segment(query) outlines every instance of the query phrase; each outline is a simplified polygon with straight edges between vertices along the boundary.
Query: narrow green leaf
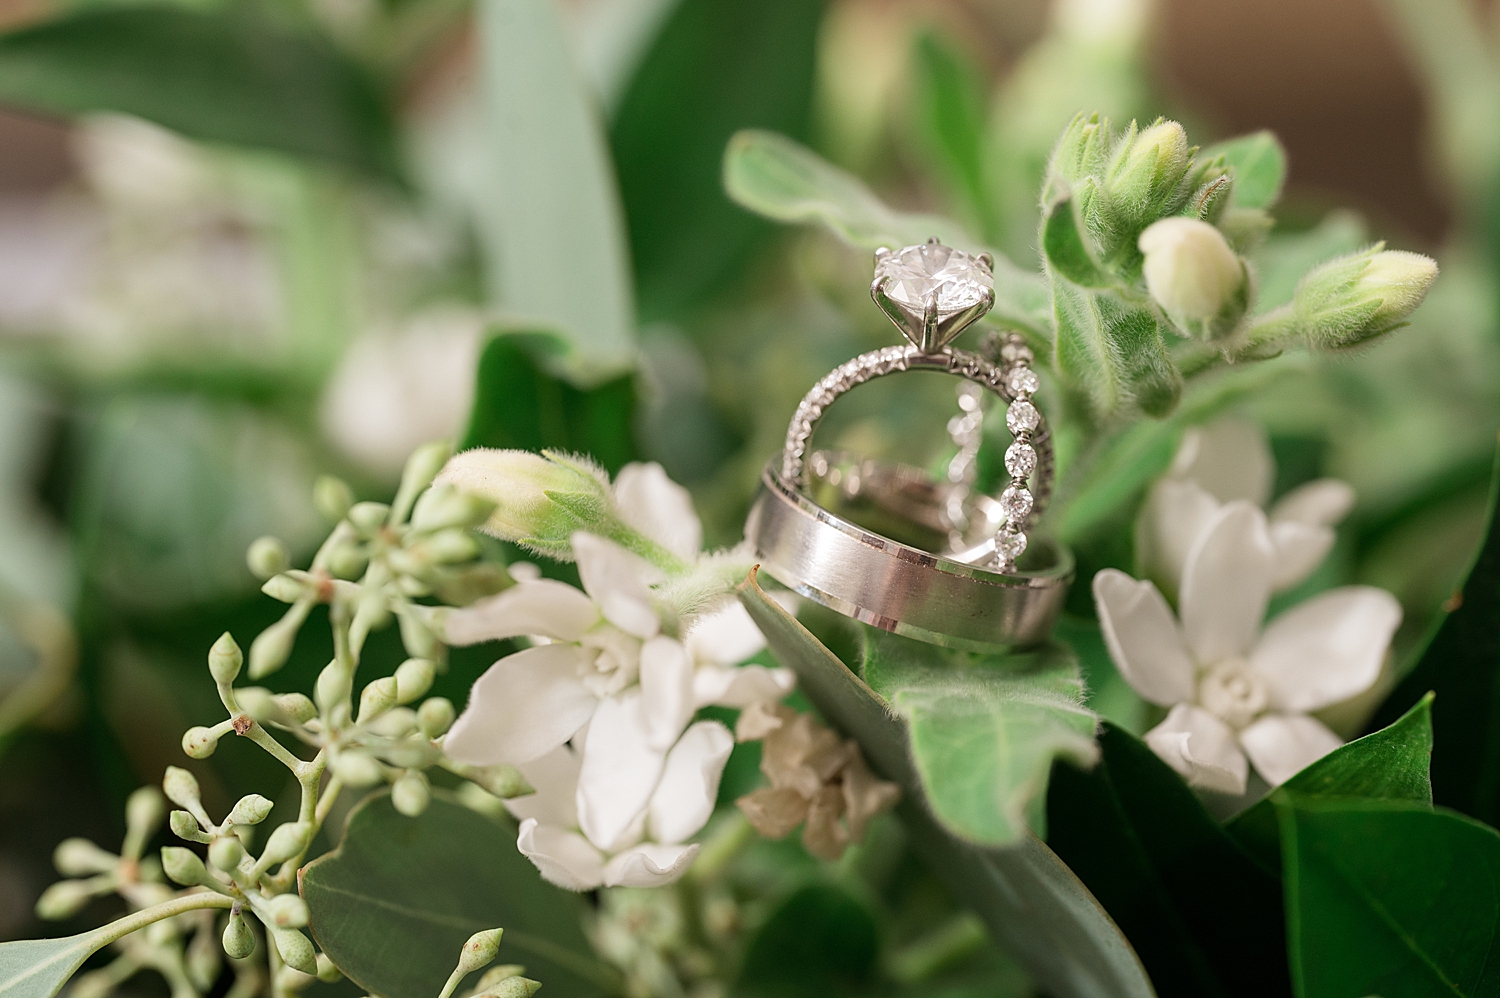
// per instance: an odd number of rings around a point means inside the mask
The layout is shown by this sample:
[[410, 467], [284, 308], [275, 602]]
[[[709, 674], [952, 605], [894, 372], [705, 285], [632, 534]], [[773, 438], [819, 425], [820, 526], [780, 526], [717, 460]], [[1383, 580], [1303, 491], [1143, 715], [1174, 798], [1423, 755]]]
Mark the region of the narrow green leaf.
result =
[[1500, 942], [1500, 833], [1474, 820], [1418, 804], [1393, 801], [1279, 808], [1288, 918], [1288, 953], [1299, 998], [1361, 998], [1368, 995], [1402, 996], [1435, 995], [1475, 998], [1500, 994], [1500, 962], [1495, 959]]
[[1286, 153], [1280, 142], [1271, 131], [1260, 131], [1212, 145], [1200, 152], [1196, 158], [1198, 162], [1206, 162], [1222, 154], [1235, 173], [1231, 201], [1235, 207], [1266, 209], [1273, 206], [1281, 194], [1286, 172]]
[[720, 0], [679, 0], [639, 67], [618, 108], [610, 135], [626, 215], [643, 322], [676, 317], [727, 282], [769, 227], [731, 204], [719, 183], [719, 166], [726, 144], [739, 128], [766, 128], [804, 138], [808, 133], [815, 71], [816, 38], [825, 4], [822, 0], [762, 0], [756, 3], [725, 3]]
[[1431, 690], [1437, 694], [1432, 706], [1432, 724], [1441, 734], [1434, 745], [1431, 774], [1434, 803], [1456, 809], [1488, 822], [1500, 821], [1500, 526], [1494, 513], [1500, 492], [1500, 455], [1498, 451], [1492, 477], [1485, 539], [1476, 556], [1454, 610], [1440, 622], [1413, 669], [1377, 711], [1371, 728], [1388, 726]]
[[483, 189], [474, 193], [489, 296], [514, 323], [557, 332], [576, 348], [569, 358], [571, 375], [584, 383], [608, 378], [633, 361], [635, 313], [623, 218], [604, 133], [591, 98], [576, 75], [556, 5], [547, 0], [481, 0], [479, 14], [485, 106], [486, 161]]
[[906, 729], [890, 704], [855, 675], [813, 635], [760, 590], [753, 575], [739, 588], [739, 596], [779, 660], [798, 673], [800, 689], [832, 724], [858, 740], [873, 769], [902, 786], [903, 799], [897, 810], [918, 850], [953, 893], [983, 917], [996, 941], [1012, 952], [1047, 993], [1062, 998], [1108, 995], [1118, 998], [1144, 998], [1155, 994], [1133, 951], [1114, 923], [1068, 868], [1036, 836], [1026, 835], [1017, 845], [1004, 849], [980, 848], [950, 835], [931, 815], [922, 800], [922, 783], [911, 758]]
[[556, 375], [567, 355], [569, 346], [556, 336], [544, 333], [507, 333], [495, 337], [485, 347], [478, 366], [475, 402], [461, 448], [484, 447], [532, 450], [552, 449], [590, 455], [612, 473], [638, 456], [631, 428], [636, 399], [633, 375], [626, 375], [583, 390]]
[[[952, 221], [938, 216], [895, 212], [879, 200], [859, 179], [819, 158], [814, 152], [781, 135], [749, 130], [734, 135], [724, 155], [723, 180], [730, 197], [748, 210], [785, 223], [821, 223], [848, 244], [871, 251], [882, 246], [894, 248], [938, 238], [944, 243], [973, 253], [987, 250]], [[1051, 338], [1050, 304], [1046, 287], [1039, 275], [1017, 267], [1002, 254], [989, 250], [994, 258], [995, 304], [989, 316], [1045, 340]]]
[[[1401, 801], [1431, 805], [1432, 790], [1429, 772], [1433, 741], [1431, 710], [1433, 696], [1428, 694], [1392, 725], [1342, 746], [1306, 768], [1280, 787], [1274, 796], [1282, 803], [1301, 804], [1340, 800]], [[1279, 835], [1275, 804], [1269, 796], [1235, 817], [1228, 826], [1229, 832], [1254, 856], [1271, 870], [1280, 869]]]
[[1108, 416], [1130, 405], [1151, 416], [1164, 416], [1173, 411], [1182, 394], [1182, 379], [1166, 350], [1166, 342], [1160, 324], [1146, 308], [1126, 303], [1113, 295], [1094, 292], [1053, 275], [1052, 290], [1056, 328], [1055, 369], [1074, 385], [1086, 389], [1097, 411]]
[[866, 682], [907, 721], [913, 761], [934, 814], [954, 835], [979, 844], [1005, 847], [1020, 841], [1031, 830], [1044, 835], [1044, 802], [1053, 760], [1061, 756], [1087, 767], [1099, 757], [1093, 738], [1098, 718], [1081, 704], [1083, 687], [1076, 659], [1066, 647], [1054, 644], [999, 659], [955, 652], [871, 629], [866, 634], [863, 671]]
[[952, 190], [965, 218], [980, 231], [991, 237], [994, 221], [984, 154], [987, 113], [984, 83], [978, 68], [964, 54], [934, 31], [919, 33], [914, 47], [913, 72], [914, 109], [923, 149]]
[[1133, 943], [1160, 995], [1187, 998], [1206, 996], [1290, 996], [1280, 886], [1276, 877], [1256, 864], [1206, 811], [1190, 788], [1144, 743], [1114, 725], [1106, 725], [1100, 739], [1103, 761], [1089, 773], [1065, 764], [1056, 768], [1047, 802], [1050, 845], [1098, 898]]
[[530, 862], [515, 850], [513, 829], [438, 795], [421, 816], [412, 819], [397, 812], [386, 793], [366, 800], [353, 812], [339, 848], [308, 865], [301, 873], [300, 890], [309, 907], [312, 936], [344, 974], [369, 993], [391, 998], [432, 998], [442, 988], [468, 936], [483, 929], [504, 928], [497, 962], [525, 964], [528, 976], [542, 981], [553, 997], [614, 994], [612, 976], [592, 954], [582, 929], [584, 899], [545, 883]]
[[777, 907], [749, 940], [733, 991], [740, 998], [759, 996], [782, 998], [824, 998], [831, 995], [865, 994], [874, 976], [879, 948], [879, 928], [868, 905], [841, 887], [831, 884], [809, 884], [794, 892]]
[[367, 76], [328, 44], [290, 33], [266, 19], [243, 12], [208, 12], [177, 5], [92, 5], [49, 21], [0, 36], [0, 102], [31, 110], [69, 115], [99, 112], [130, 113], [199, 140], [273, 150], [321, 160], [379, 176], [397, 177], [394, 130], [386, 100]]
[[109, 940], [95, 931], [72, 936], [50, 939], [22, 940], [0, 943], [0, 998], [53, 998], [89, 957]]
[[1056, 203], [1048, 210], [1042, 224], [1042, 247], [1049, 266], [1053, 271], [1075, 284], [1090, 288], [1108, 287], [1114, 282], [1098, 265], [1088, 247], [1086, 234], [1072, 198], [1065, 198]]

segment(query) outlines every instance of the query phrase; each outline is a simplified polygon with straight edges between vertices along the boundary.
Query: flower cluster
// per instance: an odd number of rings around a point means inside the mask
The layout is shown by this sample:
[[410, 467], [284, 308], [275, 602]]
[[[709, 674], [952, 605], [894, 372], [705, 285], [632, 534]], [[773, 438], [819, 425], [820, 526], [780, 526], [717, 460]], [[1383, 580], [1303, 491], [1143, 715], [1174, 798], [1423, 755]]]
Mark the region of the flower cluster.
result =
[[1270, 492], [1271, 460], [1262, 436], [1241, 424], [1223, 424], [1188, 435], [1168, 478], [1157, 484], [1143, 510], [1137, 531], [1139, 561], [1177, 597], [1177, 618], [1157, 585], [1109, 568], [1094, 576], [1093, 591], [1109, 652], [1122, 675], [1145, 700], [1170, 709], [1164, 721], [1144, 736], [1151, 748], [1195, 786], [1227, 794], [1245, 793], [1251, 764], [1270, 785], [1277, 785], [1341, 744], [1339, 737], [1309, 714], [1362, 693], [1376, 683], [1402, 611], [1391, 594], [1365, 585], [1336, 588], [1309, 599], [1261, 626], [1272, 592], [1302, 580], [1321, 562], [1334, 542], [1331, 527], [1353, 503], [1348, 485], [1330, 480], [1314, 481], [1288, 494], [1267, 515], [1258, 504]]

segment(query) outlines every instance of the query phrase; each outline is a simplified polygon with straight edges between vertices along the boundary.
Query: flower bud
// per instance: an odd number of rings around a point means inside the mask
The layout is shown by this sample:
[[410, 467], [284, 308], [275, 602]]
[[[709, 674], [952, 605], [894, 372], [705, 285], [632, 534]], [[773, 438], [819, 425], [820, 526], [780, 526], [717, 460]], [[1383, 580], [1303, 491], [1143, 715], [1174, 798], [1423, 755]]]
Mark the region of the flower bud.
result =
[[467, 531], [460, 529], [447, 529], [434, 534], [420, 545], [421, 551], [434, 563], [442, 565], [454, 564], [471, 560], [479, 556], [480, 550], [479, 542]]
[[195, 818], [189, 812], [182, 810], [173, 810], [169, 816], [169, 827], [173, 834], [183, 840], [201, 843], [207, 843], [212, 840], [210, 836], [204, 832]]
[[323, 475], [318, 478], [314, 485], [313, 499], [315, 508], [328, 520], [333, 521], [342, 519], [352, 506], [354, 501], [352, 492], [347, 484], [333, 476]]
[[300, 724], [305, 724], [317, 715], [317, 710], [312, 700], [304, 694], [295, 692], [273, 696], [272, 701], [275, 705], [290, 721]]
[[452, 454], [453, 446], [448, 440], [425, 443], [410, 455], [404, 467], [396, 498], [393, 504], [398, 518], [403, 518], [410, 510], [415, 499], [428, 487]]
[[246, 558], [249, 569], [258, 579], [268, 579], [286, 570], [290, 563], [290, 556], [285, 546], [278, 538], [268, 535], [255, 539], [248, 548]]
[[141, 787], [131, 793], [126, 802], [126, 815], [127, 835], [143, 843], [157, 831], [166, 815], [166, 808], [160, 792], [152, 787]]
[[205, 931], [206, 927], [198, 929], [185, 952], [185, 963], [189, 979], [199, 993], [206, 993], [211, 990], [219, 975], [222, 965], [222, 960], [220, 950], [210, 930]]
[[240, 862], [245, 856], [245, 850], [237, 836], [231, 834], [215, 837], [209, 847], [208, 854], [209, 863], [216, 868], [227, 872], [236, 870]]
[[333, 772], [348, 786], [358, 788], [373, 786], [383, 781], [385, 777], [381, 765], [368, 753], [355, 749], [348, 749], [339, 753], [333, 760]]
[[497, 764], [486, 766], [474, 766], [463, 764], [449, 764], [451, 771], [469, 780], [494, 796], [503, 799], [507, 799], [535, 792], [515, 767], [508, 764]]
[[495, 986], [508, 979], [518, 977], [524, 974], [526, 968], [522, 965], [512, 964], [505, 964], [492, 967], [486, 970], [480, 977], [473, 990], [474, 998], [482, 994], [489, 994]]
[[399, 704], [408, 704], [423, 696], [431, 686], [435, 676], [435, 666], [432, 661], [422, 658], [409, 658], [398, 667], [394, 675], [397, 689], [395, 700]]
[[222, 937], [222, 944], [225, 954], [232, 959], [243, 960], [252, 955], [255, 949], [255, 936], [240, 911], [232, 911]]
[[1123, 226], [1143, 226], [1162, 216], [1176, 213], [1189, 194], [1184, 183], [1194, 152], [1181, 125], [1173, 121], [1159, 120], [1152, 125], [1137, 132], [1134, 123], [1117, 145], [1106, 172], [1104, 183], [1109, 209], [1119, 214]]
[[1137, 243], [1144, 256], [1143, 272], [1151, 295], [1163, 309], [1186, 330], [1210, 339], [1232, 332], [1248, 303], [1246, 268], [1216, 227], [1202, 220], [1175, 216], [1155, 222], [1143, 231]]
[[93, 897], [94, 893], [87, 882], [82, 880], [64, 880], [53, 884], [45, 890], [35, 905], [35, 912], [38, 918], [45, 920], [61, 920], [69, 918], [78, 913]]
[[195, 811], [201, 806], [200, 797], [201, 791], [197, 780], [189, 771], [170, 765], [165, 772], [163, 780], [163, 790], [169, 800], [178, 805], [191, 811]]
[[273, 808], [273, 802], [259, 794], [250, 794], [241, 798], [235, 805], [231, 811], [228, 819], [230, 824], [236, 826], [246, 826], [258, 824], [268, 816]]
[[292, 968], [310, 976], [316, 975], [317, 971], [316, 955], [312, 944], [305, 935], [296, 929], [273, 927], [269, 931], [284, 963]]
[[495, 504], [477, 495], [462, 491], [451, 484], [438, 484], [427, 490], [418, 501], [412, 516], [411, 525], [417, 532], [432, 532], [449, 528], [467, 528], [476, 527], [485, 522], [495, 511]]
[[396, 705], [397, 687], [397, 679], [393, 676], [375, 680], [367, 684], [361, 692], [357, 723], [363, 724], [373, 719]]
[[1425, 297], [1438, 274], [1437, 264], [1430, 258], [1416, 253], [1385, 250], [1380, 243], [1365, 251], [1329, 261], [1309, 273], [1297, 287], [1292, 306], [1299, 325], [1313, 349], [1338, 350], [1356, 347], [1400, 326]]
[[327, 567], [330, 574], [338, 579], [351, 580], [358, 578], [364, 571], [368, 563], [368, 554], [363, 545], [353, 542], [337, 543], [329, 550], [327, 558]]
[[198, 886], [209, 878], [202, 859], [195, 853], [185, 847], [169, 846], [162, 849], [161, 854], [163, 869], [167, 876], [174, 882], [184, 886]]
[[511, 976], [500, 981], [492, 987], [483, 992], [483, 996], [476, 995], [475, 998], [531, 998], [542, 986], [540, 982], [520, 976]]
[[337, 708], [345, 704], [352, 694], [352, 679], [349, 669], [342, 663], [336, 660], [324, 667], [315, 683], [314, 698], [321, 713], [330, 714]]
[[437, 480], [494, 503], [496, 508], [481, 529], [501, 539], [519, 542], [571, 560], [570, 536], [579, 529], [607, 533], [612, 518], [610, 497], [605, 474], [587, 461], [557, 455], [543, 456], [520, 450], [480, 449], [462, 452], [451, 459]]
[[498, 954], [499, 943], [504, 929], [497, 928], [476, 933], [467, 940], [462, 949], [457, 967], [457, 974], [466, 975], [491, 963]]
[[249, 655], [249, 679], [258, 680], [280, 669], [290, 656], [301, 621], [289, 615], [264, 630], [253, 640]]
[[225, 685], [232, 684], [239, 673], [244, 659], [240, 648], [230, 633], [226, 630], [210, 649], [208, 660], [210, 672], [216, 682]]
[[118, 862], [118, 858], [87, 839], [75, 837], [64, 840], [55, 849], [53, 855], [53, 863], [58, 872], [66, 877], [78, 877], [107, 872], [114, 869]]
[[185, 754], [194, 759], [204, 759], [214, 755], [220, 736], [211, 728], [196, 725], [185, 732], [182, 739], [182, 748]]
[[[1110, 121], [1096, 113], [1089, 115], [1078, 113], [1065, 130], [1054, 147], [1041, 199], [1043, 204], [1051, 204], [1065, 197], [1080, 197], [1081, 202], [1091, 196], [1094, 188], [1091, 178], [1101, 175], [1111, 138]], [[1086, 204], [1080, 203], [1080, 208], [1086, 208]]]
[[441, 697], [433, 697], [424, 701], [420, 706], [417, 713], [419, 727], [428, 738], [437, 738], [446, 732], [452, 725], [456, 717], [456, 711], [451, 701]]
[[261, 591], [272, 598], [284, 603], [293, 603], [307, 595], [313, 587], [308, 577], [299, 573], [284, 572], [268, 578], [261, 587]]
[[438, 631], [418, 616], [424, 608], [412, 603], [398, 617], [398, 623], [403, 645], [408, 654], [414, 657], [431, 659], [438, 653], [439, 647]]
[[376, 534], [385, 524], [391, 508], [386, 504], [370, 501], [355, 503], [347, 512], [347, 518], [361, 535], [367, 537]]
[[280, 825], [270, 835], [257, 864], [263, 869], [276, 864], [285, 862], [299, 855], [309, 844], [313, 829], [309, 823], [301, 822], [293, 822]]
[[392, 788], [392, 802], [397, 811], [409, 817], [417, 817], [425, 811], [430, 801], [430, 788], [425, 775], [418, 771], [412, 769], [396, 781]]
[[283, 894], [270, 899], [266, 906], [268, 912], [275, 926], [285, 928], [300, 928], [307, 925], [309, 917], [308, 908], [302, 898], [295, 894]]

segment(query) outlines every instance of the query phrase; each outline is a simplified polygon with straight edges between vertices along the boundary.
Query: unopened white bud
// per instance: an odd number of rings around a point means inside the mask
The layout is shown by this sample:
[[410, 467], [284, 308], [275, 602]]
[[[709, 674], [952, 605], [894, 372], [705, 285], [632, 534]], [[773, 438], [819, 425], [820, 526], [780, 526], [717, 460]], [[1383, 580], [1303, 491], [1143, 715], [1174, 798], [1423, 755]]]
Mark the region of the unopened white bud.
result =
[[599, 469], [581, 460], [545, 457], [521, 450], [497, 450], [480, 448], [454, 455], [437, 479], [495, 504], [495, 509], [481, 529], [501, 539], [520, 542], [570, 559], [569, 537], [579, 529], [607, 533], [613, 517], [607, 479]]
[[309, 917], [308, 908], [302, 898], [295, 894], [283, 894], [270, 899], [266, 906], [269, 915], [276, 926], [284, 928], [300, 928], [307, 925]]
[[168, 799], [181, 807], [194, 811], [201, 806], [200, 797], [201, 791], [197, 780], [189, 771], [173, 766], [168, 766], [164, 774], [162, 788]]
[[280, 669], [286, 662], [292, 650], [300, 621], [292, 617], [284, 618], [264, 630], [252, 642], [249, 657], [249, 677], [253, 680], [258, 680]]
[[335, 659], [320, 672], [314, 688], [314, 699], [322, 713], [329, 714], [347, 702], [352, 693], [352, 679], [349, 668]]
[[312, 833], [312, 825], [302, 822], [294, 822], [280, 825], [271, 833], [262, 852], [259, 863], [262, 869], [290, 860], [299, 855], [309, 844]]
[[357, 723], [363, 724], [382, 714], [395, 706], [398, 688], [396, 678], [392, 676], [377, 679], [367, 684], [361, 692]]
[[202, 859], [195, 853], [185, 847], [169, 846], [162, 849], [161, 854], [163, 870], [172, 881], [184, 886], [198, 886], [209, 878]]
[[228, 821], [235, 826], [246, 826], [258, 824], [268, 816], [273, 808], [273, 802], [259, 794], [250, 794], [241, 798], [231, 810]]
[[317, 972], [316, 955], [312, 944], [305, 935], [295, 929], [274, 927], [269, 930], [284, 963], [292, 968], [310, 976], [315, 976]]
[[230, 633], [226, 631], [211, 647], [208, 658], [210, 672], [217, 683], [225, 685], [232, 684], [239, 674], [243, 661], [243, 656], [240, 648]]
[[347, 518], [364, 537], [372, 536], [384, 526], [391, 508], [385, 503], [366, 501], [354, 504], [347, 512]]
[[60, 843], [53, 852], [53, 863], [58, 872], [66, 877], [78, 877], [107, 872], [114, 869], [118, 862], [118, 857], [86, 839], [77, 837], [67, 839]]
[[226, 872], [236, 870], [240, 862], [245, 856], [245, 850], [238, 837], [231, 834], [216, 837], [209, 846], [208, 855], [209, 863], [213, 866]]
[[457, 967], [457, 972], [466, 975], [487, 965], [496, 958], [503, 929], [496, 928], [476, 933], [469, 938], [463, 946]]
[[419, 727], [428, 738], [437, 738], [446, 732], [452, 725], [456, 717], [456, 711], [451, 701], [441, 697], [433, 697], [424, 701], [420, 706], [417, 713]]
[[329, 551], [327, 557], [327, 567], [330, 574], [339, 579], [350, 580], [358, 578], [364, 571], [368, 563], [368, 554], [362, 545], [352, 542], [335, 544]]
[[253, 932], [240, 912], [232, 912], [222, 936], [222, 944], [225, 954], [232, 959], [243, 960], [252, 955], [255, 949], [255, 940]]
[[53, 884], [45, 890], [35, 905], [35, 912], [38, 918], [45, 920], [61, 920], [69, 918], [78, 913], [95, 895], [87, 882], [80, 880], [65, 880]]
[[436, 533], [421, 544], [421, 550], [432, 562], [443, 565], [454, 564], [471, 560], [479, 556], [480, 548], [478, 541], [467, 531], [459, 529], [448, 529]]
[[154, 787], [141, 787], [131, 793], [126, 802], [126, 821], [128, 834], [143, 843], [153, 835], [166, 817], [166, 807], [161, 794]]
[[317, 709], [312, 700], [304, 694], [295, 692], [275, 695], [272, 699], [275, 706], [286, 715], [288, 719], [300, 724], [304, 724], [313, 718], [317, 716]]
[[286, 570], [290, 563], [290, 556], [285, 546], [278, 538], [271, 536], [262, 536], [251, 543], [248, 549], [246, 558], [249, 569], [258, 579], [268, 579]]
[[531, 998], [542, 986], [540, 982], [520, 976], [511, 976], [500, 981], [492, 987], [484, 992], [483, 996], [476, 995], [475, 998]]
[[[1244, 311], [1247, 270], [1219, 230], [1209, 223], [1194, 218], [1174, 217], [1155, 222], [1142, 232], [1137, 245], [1145, 256], [1143, 271], [1148, 288], [1154, 300], [1172, 317], [1195, 332], [1204, 324], [1220, 320], [1237, 320]], [[1233, 328], [1233, 321], [1219, 321], [1219, 335]]]
[[1312, 348], [1338, 350], [1359, 346], [1400, 326], [1422, 301], [1438, 275], [1437, 265], [1431, 258], [1415, 253], [1385, 250], [1378, 245], [1371, 249], [1327, 262], [1309, 273], [1299, 284], [1293, 300], [1293, 311]]
[[200, 726], [196, 726], [189, 729], [184, 733], [181, 744], [185, 754], [194, 759], [204, 759], [213, 755], [216, 750], [220, 736], [211, 728]]
[[169, 816], [169, 826], [174, 835], [183, 840], [201, 843], [207, 843], [211, 841], [211, 836], [204, 832], [194, 816], [185, 810], [173, 810]]
[[395, 782], [392, 788], [392, 802], [398, 812], [409, 817], [417, 817], [426, 810], [430, 801], [430, 788], [425, 775], [418, 771], [413, 770], [408, 772]]
[[352, 506], [354, 501], [352, 491], [346, 483], [332, 476], [319, 476], [314, 485], [313, 499], [315, 508], [327, 519], [331, 521], [342, 519]]
[[395, 699], [398, 704], [408, 704], [422, 697], [430, 688], [435, 676], [435, 666], [432, 661], [422, 658], [409, 658], [399, 666], [394, 675], [397, 689]]
[[457, 527], [461, 528], [476, 527], [485, 522], [495, 510], [495, 503], [446, 483], [432, 486], [418, 501], [411, 520], [412, 528], [419, 532], [428, 532]]
[[272, 598], [284, 603], [293, 603], [307, 595], [312, 587], [310, 580], [297, 574], [281, 573], [268, 578], [261, 587], [261, 591]]
[[339, 753], [333, 760], [333, 772], [348, 786], [358, 788], [373, 786], [383, 781], [385, 777], [383, 768], [372, 756], [362, 750], [348, 749]]

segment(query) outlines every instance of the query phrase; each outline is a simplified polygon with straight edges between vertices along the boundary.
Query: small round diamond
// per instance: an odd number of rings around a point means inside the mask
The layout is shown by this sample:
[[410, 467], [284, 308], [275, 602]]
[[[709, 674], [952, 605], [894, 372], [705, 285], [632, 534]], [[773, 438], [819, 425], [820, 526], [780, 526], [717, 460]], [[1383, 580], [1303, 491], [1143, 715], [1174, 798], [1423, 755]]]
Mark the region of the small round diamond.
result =
[[1006, 416], [1007, 426], [1012, 433], [1025, 432], [1035, 430], [1040, 424], [1040, 414], [1032, 403], [1023, 399], [1018, 399], [1009, 405]]
[[1007, 374], [1007, 385], [1014, 396], [1028, 396], [1036, 392], [1040, 386], [1039, 378], [1031, 369], [1023, 367], [1015, 367]]
[[1010, 524], [1019, 524], [1029, 515], [1033, 507], [1033, 498], [1031, 492], [1027, 489], [1013, 485], [1006, 488], [999, 497], [1001, 509]]
[[1003, 346], [1000, 353], [1001, 358], [1007, 365], [1020, 364], [1032, 364], [1034, 357], [1032, 351], [1022, 343], [1008, 340]]
[[1005, 465], [1009, 474], [1015, 479], [1025, 479], [1035, 470], [1037, 463], [1037, 455], [1033, 447], [1028, 444], [1018, 441], [1012, 443], [1007, 450], [1005, 456]]
[[928, 300], [936, 294], [938, 315], [946, 315], [965, 310], [981, 303], [993, 289], [993, 278], [980, 261], [966, 253], [938, 243], [927, 243], [907, 247], [879, 258], [875, 270], [875, 279], [884, 282], [883, 291], [888, 298], [919, 314], [925, 309]]
[[1027, 548], [1027, 539], [1024, 534], [1007, 529], [996, 534], [996, 553], [1003, 562], [1014, 562]]

